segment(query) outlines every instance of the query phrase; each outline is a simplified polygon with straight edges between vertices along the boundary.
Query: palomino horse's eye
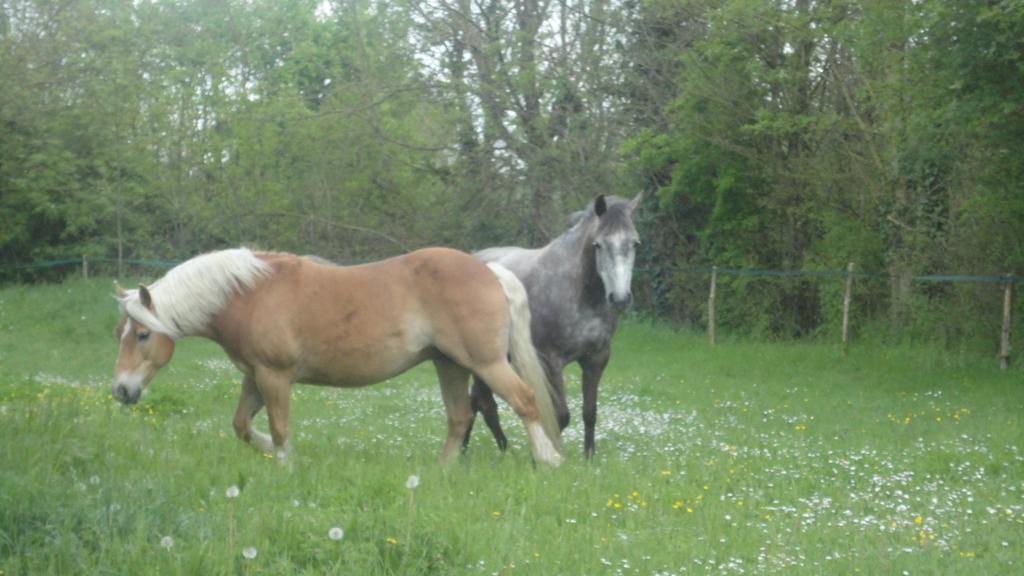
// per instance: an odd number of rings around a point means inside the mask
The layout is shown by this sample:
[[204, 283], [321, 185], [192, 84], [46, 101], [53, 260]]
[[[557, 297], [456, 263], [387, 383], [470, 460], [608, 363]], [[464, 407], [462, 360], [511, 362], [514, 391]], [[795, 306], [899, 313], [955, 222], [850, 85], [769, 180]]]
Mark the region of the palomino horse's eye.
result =
[[141, 342], [147, 341], [151, 333], [148, 331], [140, 331], [137, 335], [138, 340]]

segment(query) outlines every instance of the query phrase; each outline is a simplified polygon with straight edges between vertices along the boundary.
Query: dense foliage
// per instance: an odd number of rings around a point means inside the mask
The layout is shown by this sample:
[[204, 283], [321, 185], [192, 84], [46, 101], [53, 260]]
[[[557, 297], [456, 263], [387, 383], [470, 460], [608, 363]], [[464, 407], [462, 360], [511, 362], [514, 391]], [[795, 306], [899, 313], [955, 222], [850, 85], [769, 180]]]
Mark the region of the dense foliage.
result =
[[[671, 268], [711, 265], [796, 270], [842, 269], [852, 259], [860, 269], [891, 273], [892, 279], [857, 283], [857, 316], [958, 340], [965, 333], [993, 340], [999, 318], [998, 286], [912, 285], [913, 273], [1024, 273], [1024, 2], [1017, 0], [938, 0], [927, 2], [862, 0], [430, 1], [0, 0], [0, 265], [75, 255], [180, 258], [205, 250], [239, 243], [348, 259], [379, 257], [434, 243], [469, 249], [510, 242], [536, 245], [559, 232], [565, 215], [596, 194], [649, 192], [643, 211], [644, 254], [638, 292], [650, 310], [682, 321], [702, 323], [707, 278]], [[841, 282], [723, 278], [722, 323], [777, 336], [834, 329]]]

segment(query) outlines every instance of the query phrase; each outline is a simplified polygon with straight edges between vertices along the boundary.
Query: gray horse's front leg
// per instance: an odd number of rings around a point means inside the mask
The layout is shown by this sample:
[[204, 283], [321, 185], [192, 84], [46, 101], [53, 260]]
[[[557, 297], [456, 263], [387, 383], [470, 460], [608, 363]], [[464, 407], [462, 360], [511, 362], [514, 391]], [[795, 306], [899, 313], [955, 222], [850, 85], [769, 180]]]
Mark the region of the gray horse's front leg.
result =
[[478, 377], [474, 376], [471, 392], [471, 402], [474, 418], [470, 422], [463, 439], [462, 449], [466, 451], [477, 413], [482, 413], [485, 421], [492, 433], [499, 449], [503, 452], [507, 449], [507, 439], [500, 425], [497, 404], [492, 391]]
[[550, 386], [551, 398], [560, 430], [564, 430], [570, 422], [570, 412], [568, 408], [565, 396], [564, 385], [562, 370], [564, 367], [561, 363], [553, 365], [551, 362], [544, 362], [546, 372]]
[[583, 418], [585, 430], [584, 447], [584, 454], [587, 459], [591, 459], [595, 451], [595, 431], [597, 407], [598, 386], [604, 370], [610, 358], [610, 348], [580, 359], [579, 364], [582, 370], [583, 406]]

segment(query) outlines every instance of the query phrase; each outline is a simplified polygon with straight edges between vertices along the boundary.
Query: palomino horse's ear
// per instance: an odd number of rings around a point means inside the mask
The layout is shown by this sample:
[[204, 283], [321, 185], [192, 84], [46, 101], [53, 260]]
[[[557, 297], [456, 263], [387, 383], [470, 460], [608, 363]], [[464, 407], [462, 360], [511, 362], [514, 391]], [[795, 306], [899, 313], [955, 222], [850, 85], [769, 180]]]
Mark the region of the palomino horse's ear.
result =
[[144, 307], [151, 310], [153, 309], [152, 299], [151, 295], [146, 286], [140, 284], [138, 294], [139, 292], [140, 300]]
[[116, 279], [113, 281], [115, 288], [115, 294], [118, 299], [123, 299], [127, 296], [126, 292]]
[[642, 190], [629, 202], [628, 207], [631, 214], [639, 206], [642, 200], [644, 194]]
[[594, 202], [594, 209], [597, 216], [600, 217], [605, 213], [607, 209], [607, 205], [603, 194], [598, 195]]

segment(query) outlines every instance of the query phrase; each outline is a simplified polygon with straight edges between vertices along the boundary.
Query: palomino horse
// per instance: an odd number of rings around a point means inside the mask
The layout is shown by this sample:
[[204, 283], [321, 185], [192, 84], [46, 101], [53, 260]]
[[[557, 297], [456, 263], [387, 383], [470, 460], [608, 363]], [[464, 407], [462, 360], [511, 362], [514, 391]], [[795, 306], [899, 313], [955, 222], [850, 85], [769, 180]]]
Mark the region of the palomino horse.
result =
[[[526, 427], [534, 460], [556, 466], [561, 462], [560, 436], [546, 379], [529, 336], [529, 311], [525, 291], [515, 276], [500, 266], [489, 267], [465, 253], [433, 247], [379, 262], [349, 267], [329, 266], [295, 255], [234, 249], [200, 255], [174, 268], [151, 286], [129, 291], [117, 287], [122, 316], [115, 330], [121, 344], [114, 373], [113, 396], [124, 404], [135, 403], [154, 374], [171, 359], [177, 338], [199, 335], [219, 343], [243, 375], [241, 394], [233, 424], [238, 437], [258, 449], [285, 458], [288, 448], [290, 389], [295, 382], [344, 387], [364, 386], [386, 380], [426, 360], [434, 361], [448, 418], [448, 435], [441, 454], [442, 463], [452, 460], [473, 417], [468, 389], [472, 373], [513, 407]], [[252, 419], [265, 405], [271, 436], [254, 430]]]
[[[532, 318], [532, 336], [550, 383], [560, 427], [567, 427], [570, 416], [565, 400], [562, 372], [567, 364], [577, 361], [582, 369], [584, 440], [584, 453], [588, 458], [593, 457], [598, 385], [610, 356], [610, 344], [619, 316], [632, 302], [631, 281], [636, 247], [639, 243], [639, 237], [632, 221], [632, 215], [641, 201], [642, 194], [628, 201], [614, 196], [598, 196], [588, 208], [571, 216], [571, 229], [541, 249], [505, 247], [487, 249], [474, 254], [480, 260], [505, 266], [522, 281], [526, 289]], [[475, 380], [472, 395], [474, 412], [482, 411], [500, 449], [504, 450], [508, 444], [501, 429], [493, 394], [479, 382]], [[471, 425], [464, 440], [464, 447], [468, 444]]]

